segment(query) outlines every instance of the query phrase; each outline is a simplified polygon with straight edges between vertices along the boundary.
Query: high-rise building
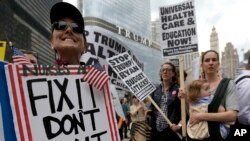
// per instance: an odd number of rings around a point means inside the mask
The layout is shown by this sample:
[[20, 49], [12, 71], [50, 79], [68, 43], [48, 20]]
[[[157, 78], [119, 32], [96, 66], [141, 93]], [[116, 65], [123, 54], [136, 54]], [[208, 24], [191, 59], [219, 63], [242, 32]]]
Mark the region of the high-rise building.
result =
[[230, 43], [227, 43], [225, 48], [224, 51], [223, 53], [222, 51], [222, 55], [221, 62], [222, 72], [223, 76], [228, 77], [234, 79], [235, 79], [236, 69], [239, 68], [239, 57], [237, 51], [238, 50], [234, 48], [233, 44], [229, 42]]
[[[1, 0], [0, 5], [0, 31], [1, 29], [0, 36], [0, 40], [5, 40], [12, 41], [15, 46], [19, 48], [34, 51], [38, 53], [38, 57], [39, 63], [43, 63], [50, 64], [54, 63], [54, 55], [51, 49], [50, 44], [50, 26], [49, 13], [52, 6], [57, 2], [61, 1], [63, 0], [53, 0], [35, 1], [13, 0]], [[11, 58], [10, 53], [10, 48], [7, 48], [6, 60], [9, 60]]]
[[[159, 74], [158, 72], [163, 61], [160, 48], [158, 44], [151, 42], [151, 31], [150, 0], [90, 0], [86, 0], [82, 3], [83, 9], [83, 14], [85, 22], [85, 25], [93, 25], [98, 26], [107, 30], [115, 34], [115, 37], [125, 44], [137, 57], [144, 65], [144, 72], [150, 79], [154, 83], [159, 83], [160, 79], [159, 78]], [[140, 38], [138, 41], [138, 36]]]
[[121, 26], [126, 29], [132, 31], [137, 34], [142, 35], [147, 38], [151, 39], [151, 24], [150, 19], [151, 21], [150, 4], [150, 0], [97, 0], [84, 0], [83, 7], [83, 13], [85, 17], [96, 17], [111, 23], [118, 26]]
[[161, 28], [160, 30], [161, 24], [159, 19], [155, 19], [157, 20], [151, 22], [151, 26], [152, 36], [152, 40], [158, 43], [160, 43], [161, 35]]
[[210, 49], [213, 50], [214, 50], [219, 53], [220, 49], [219, 51], [219, 42], [218, 35], [214, 26], [212, 29], [212, 32], [210, 36]]

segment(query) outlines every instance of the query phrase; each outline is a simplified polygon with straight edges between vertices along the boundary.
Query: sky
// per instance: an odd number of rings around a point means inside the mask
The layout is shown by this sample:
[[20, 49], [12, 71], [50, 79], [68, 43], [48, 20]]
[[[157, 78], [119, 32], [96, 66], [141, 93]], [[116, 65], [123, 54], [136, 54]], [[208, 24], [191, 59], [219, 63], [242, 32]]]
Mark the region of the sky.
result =
[[[249, 16], [250, 10], [249, 6], [250, 4], [250, 0], [195, 0], [195, 4], [196, 24], [197, 30], [199, 51], [205, 51], [210, 49], [210, 35], [212, 31], [213, 25], [216, 29], [217, 34], [218, 33], [220, 52], [223, 51], [227, 43], [231, 42], [238, 52], [240, 60], [241, 62], [243, 59], [243, 53], [250, 49], [250, 20]], [[159, 16], [159, 7], [163, 7], [176, 4], [185, 0], [151, 0], [151, 22], [160, 17]], [[77, 0], [63, 0], [76, 5]]]
[[[250, 49], [250, 17], [249, 19], [250, 7], [249, 9], [250, 1], [248, 0], [195, 0], [195, 4], [196, 24], [197, 30], [199, 51], [205, 51], [210, 49], [210, 35], [212, 31], [213, 25], [216, 29], [217, 34], [218, 33], [220, 52], [224, 50], [228, 42], [231, 42], [238, 52], [240, 60], [241, 62], [243, 59], [243, 48], [245, 52]], [[151, 20], [153, 21], [159, 17], [159, 7], [164, 7], [170, 5], [177, 4], [185, 0], [151, 0]]]

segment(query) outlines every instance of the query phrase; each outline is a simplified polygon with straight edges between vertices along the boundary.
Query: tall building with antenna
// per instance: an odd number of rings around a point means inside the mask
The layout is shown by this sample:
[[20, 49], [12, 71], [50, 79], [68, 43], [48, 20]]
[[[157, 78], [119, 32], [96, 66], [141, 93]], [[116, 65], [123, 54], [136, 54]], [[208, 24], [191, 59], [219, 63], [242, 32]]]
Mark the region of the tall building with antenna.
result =
[[219, 43], [218, 32], [217, 34], [216, 29], [213, 25], [211, 36], [210, 34], [210, 49], [213, 50], [218, 51], [216, 52], [220, 53], [219, 50], [220, 52], [219, 47]]

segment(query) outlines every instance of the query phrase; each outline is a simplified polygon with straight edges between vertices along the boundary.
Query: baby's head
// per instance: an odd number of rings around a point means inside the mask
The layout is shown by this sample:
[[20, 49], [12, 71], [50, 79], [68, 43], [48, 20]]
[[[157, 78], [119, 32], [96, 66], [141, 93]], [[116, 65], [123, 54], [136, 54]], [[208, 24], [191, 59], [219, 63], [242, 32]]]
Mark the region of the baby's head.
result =
[[206, 80], [195, 80], [191, 82], [188, 87], [188, 100], [189, 102], [193, 102], [199, 99], [200, 98], [207, 96], [210, 96], [211, 95], [210, 91], [210, 87]]

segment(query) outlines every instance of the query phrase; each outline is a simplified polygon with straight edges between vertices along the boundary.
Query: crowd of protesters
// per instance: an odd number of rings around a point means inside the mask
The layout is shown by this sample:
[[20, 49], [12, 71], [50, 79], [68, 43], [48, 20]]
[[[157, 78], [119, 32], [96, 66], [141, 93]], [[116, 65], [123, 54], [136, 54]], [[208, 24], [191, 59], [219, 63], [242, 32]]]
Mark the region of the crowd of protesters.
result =
[[[147, 103], [139, 101], [134, 95], [129, 103], [125, 97], [121, 99], [121, 103], [124, 114], [126, 118], [123, 120], [119, 130], [121, 139], [128, 138], [132, 141], [179, 141], [182, 139], [178, 135], [183, 127], [181, 120], [181, 98], [185, 99], [187, 103], [187, 108], [188, 122], [187, 126], [188, 132], [188, 140], [220, 141], [233, 139], [234, 134], [237, 129], [246, 129], [250, 132], [249, 128], [250, 124], [250, 103], [248, 102], [250, 98], [250, 91], [247, 86], [250, 86], [250, 58], [248, 58], [248, 63], [245, 71], [234, 80], [222, 78], [219, 73], [220, 64], [219, 59], [219, 54], [213, 50], [209, 50], [202, 54], [201, 59], [202, 76], [199, 80], [195, 80], [186, 86], [187, 90], [179, 88], [179, 79], [177, 73], [179, 71], [172, 63], [168, 62], [162, 64], [159, 73], [160, 84], [156, 86], [156, 90], [151, 94], [152, 100], [160, 107], [160, 111], [146, 99]], [[84, 20], [81, 14], [76, 8], [69, 4], [63, 3], [59, 3], [52, 7], [50, 15], [51, 23], [52, 27], [51, 46], [55, 53], [55, 62], [60, 65], [80, 65], [80, 56], [84, 54], [87, 47], [87, 43], [84, 31]], [[167, 122], [161, 114], [165, 114], [171, 123]], [[204, 103], [204, 107], [200, 106]]]

